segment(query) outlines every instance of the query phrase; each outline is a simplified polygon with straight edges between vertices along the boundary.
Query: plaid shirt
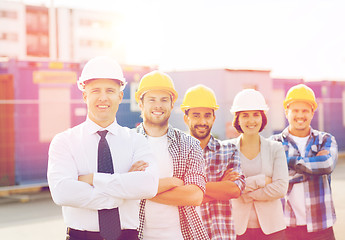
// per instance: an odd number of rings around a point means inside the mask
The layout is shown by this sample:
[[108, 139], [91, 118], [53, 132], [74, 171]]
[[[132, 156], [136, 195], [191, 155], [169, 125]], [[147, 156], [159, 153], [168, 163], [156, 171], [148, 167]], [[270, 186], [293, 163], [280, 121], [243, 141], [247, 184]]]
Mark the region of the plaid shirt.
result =
[[[169, 126], [167, 135], [168, 139], [168, 150], [173, 160], [173, 176], [184, 180], [185, 185], [193, 184], [198, 186], [205, 193], [206, 177], [204, 171], [205, 162], [202, 156], [202, 150], [198, 140], [176, 129]], [[209, 239], [209, 238], [201, 220], [194, 206], [179, 206], [178, 208], [180, 217], [181, 231], [184, 239], [189, 240], [193, 239], [198, 240]], [[139, 239], [143, 239], [143, 230], [145, 218], [145, 205], [146, 201], [142, 200], [140, 204], [140, 209], [139, 216], [140, 220], [139, 233]], [[141, 123], [137, 128], [138, 132], [147, 136]]]
[[[331, 174], [336, 164], [338, 156], [338, 149], [336, 141], [332, 135], [312, 129], [306, 146], [305, 157], [300, 156], [300, 153], [296, 144], [290, 136], [288, 129], [287, 127], [282, 133], [272, 136], [272, 139], [282, 142], [286, 153], [289, 170], [289, 174], [292, 178], [289, 183], [289, 190], [286, 197], [285, 208], [285, 215], [288, 221], [287, 225], [291, 227], [296, 227], [296, 218], [290, 203], [289, 194], [293, 186], [293, 184], [303, 182], [305, 192], [306, 218], [308, 232], [313, 232], [325, 229], [331, 227], [335, 222], [336, 218], [334, 206], [331, 193]], [[320, 156], [316, 156], [319, 151], [324, 150], [330, 151], [328, 155]]]
[[[204, 149], [204, 157], [206, 160], [206, 174], [209, 182], [216, 182], [221, 180], [226, 170], [231, 168], [240, 174], [239, 180], [234, 181], [242, 192], [245, 187], [245, 178], [241, 171], [238, 151], [235, 145], [227, 141], [221, 141], [211, 136], [211, 137], [207, 145]], [[216, 200], [202, 204], [200, 208], [203, 221], [209, 235], [212, 240], [220, 240], [228, 239], [235, 240], [236, 237], [232, 215], [232, 207], [231, 200], [226, 201]]]

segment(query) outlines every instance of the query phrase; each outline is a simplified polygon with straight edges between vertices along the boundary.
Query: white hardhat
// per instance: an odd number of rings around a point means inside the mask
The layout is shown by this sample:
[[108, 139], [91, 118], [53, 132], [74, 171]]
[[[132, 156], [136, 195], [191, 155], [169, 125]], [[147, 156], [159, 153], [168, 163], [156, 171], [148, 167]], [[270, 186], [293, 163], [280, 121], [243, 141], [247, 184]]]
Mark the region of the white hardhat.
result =
[[83, 91], [85, 90], [85, 82], [89, 80], [96, 79], [110, 79], [117, 80], [121, 83], [121, 87], [120, 89], [122, 92], [127, 83], [125, 79], [121, 68], [119, 64], [113, 59], [109, 57], [105, 56], [99, 56], [94, 58], [93, 58], [86, 63], [83, 69], [80, 77], [77, 83], [80, 90]]
[[253, 89], [244, 89], [237, 94], [234, 99], [233, 104], [230, 110], [231, 113], [234, 114], [237, 112], [244, 111], [257, 110], [261, 110], [265, 112], [269, 109], [262, 94], [260, 92]]

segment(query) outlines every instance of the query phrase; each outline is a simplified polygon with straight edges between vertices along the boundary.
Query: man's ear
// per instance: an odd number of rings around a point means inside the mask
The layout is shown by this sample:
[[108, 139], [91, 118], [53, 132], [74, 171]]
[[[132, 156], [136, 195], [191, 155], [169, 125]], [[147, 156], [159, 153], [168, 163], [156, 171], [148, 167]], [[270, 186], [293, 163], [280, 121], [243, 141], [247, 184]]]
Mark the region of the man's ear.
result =
[[138, 102], [138, 105], [141, 110], [143, 110], [143, 102], [141, 98]]
[[187, 126], [188, 126], [188, 115], [184, 114], [184, 121]]
[[122, 102], [124, 94], [123, 91], [120, 91], [119, 98], [120, 96], [120, 102]]
[[82, 93], [84, 103], [87, 103], [87, 94], [84, 90]]

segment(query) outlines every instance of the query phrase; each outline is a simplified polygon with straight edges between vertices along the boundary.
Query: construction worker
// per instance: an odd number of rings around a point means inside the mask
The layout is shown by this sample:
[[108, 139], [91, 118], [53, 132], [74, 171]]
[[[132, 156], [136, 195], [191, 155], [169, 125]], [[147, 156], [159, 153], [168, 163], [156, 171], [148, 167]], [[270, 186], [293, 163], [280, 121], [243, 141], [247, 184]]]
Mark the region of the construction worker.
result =
[[176, 240], [184, 239], [192, 240], [208, 239], [208, 236], [195, 207], [201, 204], [205, 190], [206, 178], [204, 171], [205, 162], [202, 156], [202, 150], [198, 141], [194, 138], [169, 125], [169, 118], [175, 102], [178, 96], [171, 78], [166, 74], [159, 71], [152, 71], [141, 78], [138, 89], [135, 95], [136, 100], [139, 104], [143, 121], [137, 128], [137, 131], [145, 135], [158, 160], [159, 169], [160, 175], [158, 193], [154, 198], [141, 201], [141, 208], [140, 215], [141, 225], [139, 231], [139, 235], [140, 239], [149, 240], [153, 239]]
[[233, 126], [241, 135], [235, 139], [231, 139], [231, 142], [235, 144], [239, 150], [242, 171], [246, 177], [246, 185], [245, 189], [240, 197], [233, 200], [234, 220], [237, 239], [242, 240], [250, 240], [254, 239], [267, 240], [285, 240], [285, 230], [286, 226], [281, 201], [280, 199], [285, 196], [288, 188], [288, 170], [285, 153], [282, 144], [265, 138], [259, 134], [267, 124], [266, 112], [268, 111], [268, 107], [262, 94], [254, 89], [244, 89], [235, 96], [230, 112], [234, 115]]
[[331, 174], [335, 167], [338, 156], [338, 147], [335, 139], [331, 134], [315, 130], [310, 125], [316, 109], [317, 105], [313, 90], [304, 84], [300, 84], [290, 88], [284, 101], [285, 114], [289, 124], [287, 128], [281, 133], [273, 136], [273, 139], [283, 143], [285, 149], [289, 171], [290, 178], [288, 191], [285, 204], [285, 216], [287, 220], [287, 239], [302, 240], [308, 239], [329, 240], [335, 239], [332, 226], [334, 225], [336, 218], [334, 206], [331, 191]]
[[184, 113], [184, 120], [189, 129], [191, 135], [200, 141], [200, 145], [203, 150], [203, 156], [206, 161], [206, 171], [207, 177], [206, 192], [204, 198], [203, 203], [200, 207], [201, 216], [209, 236], [213, 240], [230, 239], [235, 240], [236, 236], [233, 224], [232, 213], [232, 205], [230, 199], [239, 197], [245, 186], [244, 176], [241, 173], [239, 158], [236, 146], [227, 141], [221, 141], [212, 136], [211, 131], [213, 125], [215, 121], [215, 112], [219, 107], [216, 102], [216, 98], [214, 92], [209, 88], [203, 85], [197, 85], [188, 89], [185, 94], [181, 108]]
[[119, 64], [109, 57], [95, 57], [86, 63], [79, 79], [78, 86], [82, 92], [84, 102], [86, 103], [88, 112], [86, 121], [55, 136], [50, 144], [48, 166], [48, 182], [52, 197], [55, 203], [62, 206], [64, 220], [68, 228], [66, 239], [72, 240], [83, 239], [130, 240], [138, 239], [139, 213], [139, 201], [143, 198], [151, 198], [156, 194], [158, 187], [158, 172], [154, 157], [146, 139], [135, 131], [118, 125], [116, 119], [116, 114], [123, 97], [123, 92], [126, 82]]

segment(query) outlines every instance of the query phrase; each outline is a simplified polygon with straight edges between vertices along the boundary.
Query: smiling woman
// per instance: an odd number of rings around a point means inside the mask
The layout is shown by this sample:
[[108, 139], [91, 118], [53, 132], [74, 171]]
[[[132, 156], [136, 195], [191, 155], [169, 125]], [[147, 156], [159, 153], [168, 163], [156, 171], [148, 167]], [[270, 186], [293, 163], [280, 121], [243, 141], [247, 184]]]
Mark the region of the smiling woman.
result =
[[264, 138], [259, 134], [267, 124], [266, 113], [268, 109], [264, 97], [260, 92], [252, 89], [244, 89], [236, 95], [232, 106], [231, 111], [235, 116], [233, 124], [236, 129], [241, 134], [238, 138], [230, 140], [236, 145], [240, 152], [240, 161], [243, 172], [246, 177], [246, 187], [241, 196], [237, 199], [233, 199], [235, 228], [237, 235], [237, 239], [245, 240], [256, 239], [285, 239], [285, 223], [282, 206], [280, 200], [286, 194], [288, 185], [288, 171], [284, 149], [281, 144]]

